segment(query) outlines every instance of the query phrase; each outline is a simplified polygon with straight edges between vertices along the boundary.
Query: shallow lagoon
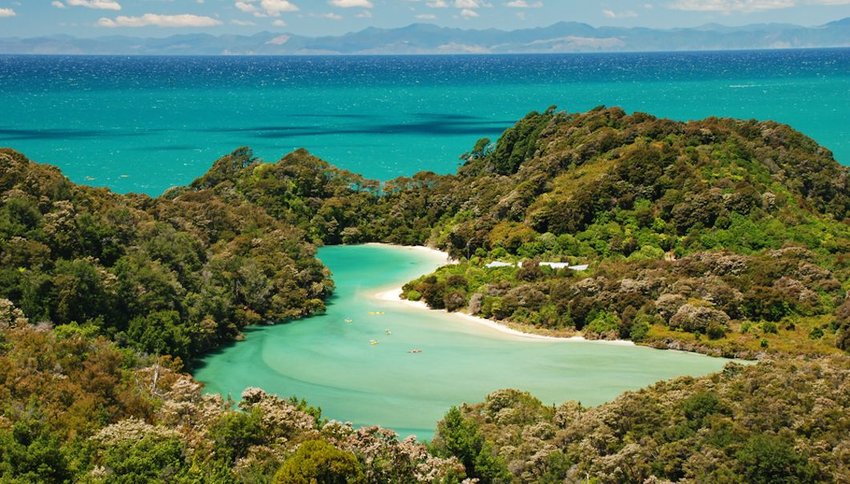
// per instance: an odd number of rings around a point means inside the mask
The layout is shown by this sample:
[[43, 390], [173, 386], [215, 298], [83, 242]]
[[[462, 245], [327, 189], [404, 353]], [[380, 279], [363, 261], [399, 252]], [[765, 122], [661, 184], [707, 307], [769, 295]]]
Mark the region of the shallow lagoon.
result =
[[[248, 329], [246, 339], [207, 357], [194, 376], [206, 384], [206, 390], [238, 398], [246, 387], [257, 386], [282, 396], [296, 395], [321, 408], [326, 417], [364, 425], [377, 424], [394, 429], [403, 436], [414, 434], [423, 439], [431, 439], [436, 423], [450, 406], [480, 400], [488, 393], [501, 388], [517, 388], [529, 391], [548, 404], [574, 399], [590, 406], [611, 400], [624, 391], [641, 388], [659, 380], [685, 375], [701, 375], [720, 370], [727, 361], [695, 354], [595, 342], [542, 340], [508, 334], [444, 312], [422, 310], [407, 303], [377, 299], [375, 294], [394, 288], [446, 262], [434, 253], [408, 248], [369, 245], [322, 248], [318, 256], [333, 271], [337, 289], [326, 314], [289, 324]], [[421, 353], [408, 352], [416, 347]]]

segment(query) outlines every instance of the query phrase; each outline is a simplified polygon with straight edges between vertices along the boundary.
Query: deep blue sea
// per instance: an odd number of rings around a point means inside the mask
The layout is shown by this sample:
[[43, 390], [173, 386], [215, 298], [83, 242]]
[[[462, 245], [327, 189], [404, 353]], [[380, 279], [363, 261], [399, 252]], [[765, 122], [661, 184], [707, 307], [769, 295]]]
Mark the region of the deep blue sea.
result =
[[155, 195], [169, 187], [189, 182], [204, 172], [217, 157], [241, 146], [250, 146], [261, 158], [272, 161], [301, 146], [337, 165], [373, 178], [386, 179], [427, 169], [443, 173], [455, 171], [459, 155], [484, 136], [494, 137], [529, 111], [556, 105], [569, 111], [582, 111], [601, 104], [683, 120], [714, 116], [767, 119], [789, 123], [832, 150], [840, 162], [850, 163], [850, 49], [827, 50], [691, 53], [488, 56], [346, 57], [68, 57], [0, 56], [0, 146], [11, 146], [38, 161], [58, 165], [75, 182]]

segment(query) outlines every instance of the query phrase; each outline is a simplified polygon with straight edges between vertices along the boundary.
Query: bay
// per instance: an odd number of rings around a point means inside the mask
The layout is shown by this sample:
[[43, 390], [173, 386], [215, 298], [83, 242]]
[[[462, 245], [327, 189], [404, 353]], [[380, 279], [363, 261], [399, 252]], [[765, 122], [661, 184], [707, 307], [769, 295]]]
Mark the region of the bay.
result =
[[246, 332], [246, 339], [207, 356], [193, 375], [206, 385], [205, 391], [238, 398], [246, 387], [258, 387], [283, 397], [296, 396], [322, 408], [325, 417], [350, 422], [357, 426], [379, 425], [393, 429], [402, 436], [415, 435], [421, 439], [431, 439], [438, 419], [453, 405], [480, 401], [490, 392], [508, 387], [529, 391], [548, 405], [575, 399], [585, 405], [597, 405], [615, 398], [624, 391], [640, 389], [658, 381], [684, 375], [698, 376], [721, 370], [728, 360], [689, 353], [601, 342], [547, 340], [508, 334], [455, 315], [413, 307], [408, 303], [383, 300], [375, 296], [400, 285], [445, 263], [445, 259], [430, 252], [401, 247], [369, 245], [324, 247], [318, 257], [331, 269], [337, 288], [325, 314], [287, 324], [252, 328]]

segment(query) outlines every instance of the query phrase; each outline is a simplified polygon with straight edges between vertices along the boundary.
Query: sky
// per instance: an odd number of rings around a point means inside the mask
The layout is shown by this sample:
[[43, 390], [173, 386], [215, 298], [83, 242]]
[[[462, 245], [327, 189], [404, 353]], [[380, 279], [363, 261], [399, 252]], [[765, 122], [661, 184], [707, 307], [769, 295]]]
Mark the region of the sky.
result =
[[598, 26], [669, 28], [692, 27], [710, 23], [718, 23], [731, 26], [752, 23], [781, 22], [812, 26], [850, 16], [850, 0], [477, 0], [0, 0], [0, 37], [27, 37], [61, 34], [89, 37], [119, 34], [151, 37], [193, 32], [249, 35], [261, 31], [284, 32], [310, 36], [335, 35], [371, 27], [391, 28], [422, 22], [451, 27], [483, 29], [494, 28], [509, 30], [550, 25], [559, 21], [576, 21]]

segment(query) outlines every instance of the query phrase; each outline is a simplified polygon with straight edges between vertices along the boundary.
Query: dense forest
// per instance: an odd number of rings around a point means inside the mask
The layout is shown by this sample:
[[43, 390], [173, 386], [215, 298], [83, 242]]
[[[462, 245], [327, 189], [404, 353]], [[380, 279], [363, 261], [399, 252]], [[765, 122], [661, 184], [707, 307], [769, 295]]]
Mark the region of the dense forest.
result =
[[95, 189], [73, 184], [52, 167], [36, 164], [12, 150], [0, 150], [0, 258], [0, 297], [11, 300], [33, 324], [75, 325], [146, 353], [191, 358], [238, 336], [240, 329], [250, 324], [291, 319], [322, 311], [333, 286], [326, 269], [314, 258], [315, 248], [296, 227], [277, 220], [251, 204], [225, 202], [209, 191], [200, 190], [178, 196], [154, 199], [143, 195], [120, 196], [103, 189]]
[[438, 455], [457, 455], [471, 476], [479, 477], [482, 482], [592, 482], [607, 483], [642, 482], [779, 483], [848, 482], [850, 472], [850, 359], [843, 357], [823, 357], [818, 359], [788, 358], [747, 366], [731, 363], [720, 373], [702, 378], [681, 378], [624, 394], [612, 402], [588, 409], [574, 401], [549, 407], [530, 395], [513, 389], [494, 392], [481, 403], [452, 408], [440, 424], [433, 446]]
[[[829, 152], [788, 126], [767, 122], [714, 119], [683, 123], [606, 107], [575, 115], [552, 109], [527, 116], [495, 142], [483, 138], [466, 154], [456, 175], [419, 174], [382, 183], [334, 167], [301, 149], [269, 164], [244, 147], [218, 160], [202, 178], [157, 197], [119, 194], [73, 184], [54, 168], [32, 162], [13, 150], [0, 151], [0, 480], [19, 482], [458, 482], [468, 477], [483, 482], [641, 481], [818, 482], [850, 480], [848, 357], [850, 346], [850, 225], [850, 178]], [[722, 374], [664, 382], [593, 409], [571, 402], [552, 408], [517, 390], [496, 392], [480, 404], [453, 408], [440, 423], [432, 445], [399, 440], [381, 428], [354, 429], [325, 419], [305, 402], [248, 390], [237, 403], [202, 395], [200, 385], [183, 372], [183, 364], [240, 335], [246, 325], [283, 322], [321, 312], [334, 287], [328, 272], [315, 257], [316, 245], [373, 242], [432, 245], [447, 250], [457, 262], [405, 285], [405, 297], [452, 311], [464, 311], [532, 331], [626, 339], [653, 346], [765, 360], [757, 365], [730, 365]], [[588, 265], [587, 270], [554, 269], [540, 262]]]
[[201, 385], [179, 370], [180, 366], [170, 357], [153, 357], [118, 345], [79, 326], [63, 325], [51, 330], [48, 326], [29, 323], [21, 311], [5, 301], [0, 303], [0, 481], [17, 483], [102, 482], [140, 483], [144, 482], [181, 483], [278, 482], [282, 483], [339, 482], [410, 482], [455, 481], [465, 473], [458, 460], [433, 457], [424, 446], [411, 440], [399, 441], [394, 433], [377, 427], [354, 429], [349, 425], [323, 419], [320, 411], [299, 400], [277, 398], [258, 389], [246, 389], [236, 407], [221, 397], [201, 394]]
[[[623, 338], [661, 347], [690, 349], [717, 355], [753, 357], [764, 352], [832, 353], [848, 345], [847, 307], [843, 302], [850, 274], [850, 227], [846, 222], [850, 205], [850, 177], [829, 152], [796, 131], [776, 123], [714, 119], [684, 123], [602, 108], [584, 114], [546, 113], [529, 115], [494, 144], [481, 140], [456, 176], [441, 177], [432, 185], [390, 195], [398, 206], [427, 197], [430, 206], [447, 207], [434, 215], [428, 242], [445, 248], [461, 262], [406, 285], [406, 297], [427, 302], [432, 307], [459, 310], [556, 334], [579, 332], [591, 338]], [[554, 270], [539, 261], [589, 264], [587, 271]], [[520, 263], [518, 267], [486, 268], [492, 260]]]

